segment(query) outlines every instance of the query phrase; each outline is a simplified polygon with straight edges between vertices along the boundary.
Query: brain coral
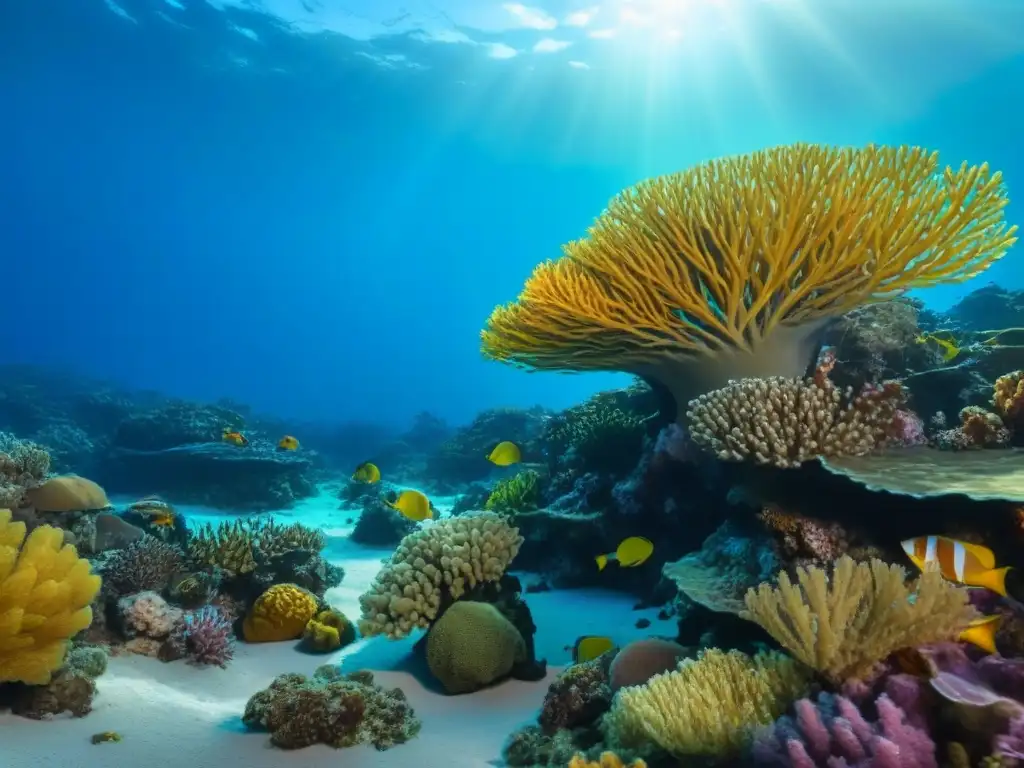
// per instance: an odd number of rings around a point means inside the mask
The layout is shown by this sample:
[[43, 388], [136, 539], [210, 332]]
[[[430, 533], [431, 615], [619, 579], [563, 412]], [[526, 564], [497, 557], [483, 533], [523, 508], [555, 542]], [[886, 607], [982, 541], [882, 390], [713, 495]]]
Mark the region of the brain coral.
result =
[[243, 638], [250, 643], [287, 641], [297, 639], [302, 635], [307, 624], [317, 613], [317, 600], [313, 595], [294, 584], [278, 584], [267, 589], [255, 602], [244, 619], [242, 629]]
[[437, 616], [445, 595], [456, 601], [477, 584], [499, 580], [519, 550], [523, 540], [517, 530], [496, 513], [485, 512], [437, 521], [406, 536], [375, 579], [369, 590], [360, 597], [362, 615], [358, 628], [363, 636], [385, 634], [393, 639], [405, 636], [415, 627], [427, 628]]
[[526, 646], [521, 634], [511, 622], [490, 603], [459, 601], [452, 605], [431, 628], [427, 637], [426, 656], [430, 671], [442, 684], [446, 692], [453, 694], [473, 692], [507, 676], [516, 663], [526, 660]]
[[515, 302], [494, 309], [481, 336], [484, 356], [531, 369], [628, 372], [658, 383], [673, 395], [678, 411], [691, 399], [735, 379], [803, 375], [817, 352], [819, 334], [828, 321], [866, 303], [884, 300], [907, 289], [967, 280], [1003, 257], [1015, 241], [1015, 229], [1003, 220], [1008, 201], [1001, 177], [986, 166], [942, 167], [937, 154], [914, 147], [845, 148], [797, 144], [709, 161], [679, 173], [649, 179], [615, 197], [582, 238], [564, 246], [561, 257], [538, 265]]

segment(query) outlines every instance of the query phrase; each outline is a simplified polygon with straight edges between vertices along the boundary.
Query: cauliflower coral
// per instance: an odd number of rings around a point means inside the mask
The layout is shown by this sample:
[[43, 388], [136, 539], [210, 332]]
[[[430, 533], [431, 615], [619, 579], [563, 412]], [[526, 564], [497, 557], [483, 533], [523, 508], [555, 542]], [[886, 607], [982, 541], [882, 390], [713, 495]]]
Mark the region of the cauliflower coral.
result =
[[883, 300], [908, 289], [967, 280], [1004, 256], [1014, 242], [1016, 229], [1003, 220], [1008, 201], [1001, 177], [986, 166], [941, 167], [936, 153], [913, 147], [842, 148], [798, 143], [708, 162], [682, 172], [647, 180], [615, 197], [582, 238], [566, 245], [560, 258], [542, 263], [534, 271], [516, 301], [494, 309], [481, 336], [484, 357], [532, 369], [629, 372], [671, 392], [679, 411], [692, 398], [737, 379], [804, 375], [816, 354], [821, 329], [828, 321], [866, 303]]
[[443, 596], [457, 601], [470, 589], [481, 583], [498, 581], [518, 552], [523, 540], [517, 529], [496, 513], [485, 512], [437, 521], [406, 536], [383, 567], [368, 591], [360, 597], [362, 613], [358, 631], [364, 636], [384, 634], [393, 639], [404, 637], [417, 627], [427, 628], [438, 615]]
[[11, 511], [4, 509], [0, 511], [0, 682], [21, 682], [33, 685], [46, 685], [64, 660], [71, 638], [90, 624], [92, 619], [91, 604], [101, 586], [101, 577], [91, 574], [89, 561], [79, 557], [75, 547], [63, 544], [63, 532], [51, 526], [40, 526], [27, 536], [25, 523], [11, 521]]

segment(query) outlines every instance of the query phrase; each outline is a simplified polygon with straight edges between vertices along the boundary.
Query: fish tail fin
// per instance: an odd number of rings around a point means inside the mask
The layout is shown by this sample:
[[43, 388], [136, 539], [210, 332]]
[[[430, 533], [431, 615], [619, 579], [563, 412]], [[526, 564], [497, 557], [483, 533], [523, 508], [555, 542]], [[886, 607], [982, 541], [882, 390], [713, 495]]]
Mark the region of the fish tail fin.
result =
[[988, 570], [980, 573], [975, 581], [977, 586], [984, 587], [1004, 597], [1008, 596], [1005, 582], [1007, 573], [1010, 569], [1009, 566], [1001, 568]]
[[961, 632], [959, 639], [964, 642], [968, 642], [989, 653], [997, 653], [997, 648], [995, 642], [995, 635], [1001, 623], [1001, 617], [996, 617], [991, 621], [987, 621], [968, 628]]
[[607, 565], [608, 559], [607, 555], [602, 554], [595, 557], [595, 560], [597, 564], [599, 571], [603, 571]]

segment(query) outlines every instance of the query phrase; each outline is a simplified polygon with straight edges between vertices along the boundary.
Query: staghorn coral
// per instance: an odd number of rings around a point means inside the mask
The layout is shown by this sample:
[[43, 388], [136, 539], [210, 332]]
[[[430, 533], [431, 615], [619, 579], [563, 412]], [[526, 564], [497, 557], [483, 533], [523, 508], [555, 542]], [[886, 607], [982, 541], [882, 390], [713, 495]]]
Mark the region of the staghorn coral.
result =
[[465, 600], [456, 602], [432, 625], [427, 636], [426, 657], [431, 674], [440, 682], [447, 693], [456, 694], [473, 692], [508, 676], [515, 665], [526, 660], [526, 647], [523, 637], [513, 624], [492, 604]]
[[147, 591], [163, 591], [185, 567], [184, 555], [178, 547], [147, 535], [125, 548], [111, 552], [101, 568], [105, 586], [116, 595], [127, 595]]
[[484, 509], [509, 514], [537, 509], [540, 489], [540, 474], [533, 470], [525, 470], [511, 477], [499, 480], [489, 495], [484, 505]]
[[904, 569], [875, 559], [869, 563], [857, 563], [845, 554], [835, 562], [831, 575], [819, 567], [797, 568], [798, 584], [793, 584], [785, 571], [778, 574], [778, 588], [765, 583], [746, 592], [744, 617], [760, 625], [798, 659], [819, 672], [834, 684], [869, 676], [877, 663], [896, 650], [955, 637], [978, 613], [969, 605], [967, 590], [945, 581], [937, 571], [929, 570], [908, 586]]
[[458, 600], [468, 590], [481, 583], [498, 581], [518, 552], [523, 540], [518, 531], [496, 513], [485, 512], [437, 521], [406, 536], [375, 578], [369, 590], [360, 597], [362, 615], [358, 628], [363, 637], [384, 634], [393, 639], [403, 637], [416, 627], [427, 628], [438, 615], [443, 599]]
[[248, 643], [277, 642], [297, 639], [302, 636], [307, 624], [317, 613], [317, 600], [312, 594], [293, 584], [279, 584], [271, 587], [260, 596], [249, 610], [242, 624], [242, 636]]
[[771, 727], [759, 732], [753, 744], [752, 753], [757, 764], [794, 768], [824, 768], [841, 765], [853, 768], [937, 768], [934, 743], [927, 732], [908, 723], [906, 713], [884, 693], [877, 698], [878, 724], [869, 723], [854, 703], [844, 697], [822, 693], [817, 700], [802, 699], [795, 704], [795, 717], [783, 717]]
[[802, 375], [812, 361], [819, 333], [828, 320], [868, 303], [887, 299], [907, 289], [968, 280], [1004, 256], [1015, 240], [1016, 229], [1003, 222], [1008, 201], [1000, 174], [984, 166], [942, 170], [937, 154], [913, 147], [842, 148], [797, 144], [707, 162], [682, 172], [647, 180], [615, 197], [582, 238], [565, 246], [561, 258], [538, 265], [515, 302], [494, 309], [481, 336], [484, 357], [532, 369], [629, 372], [661, 384], [679, 404], [743, 377]]
[[35, 487], [44, 481], [50, 469], [50, 457], [44, 448], [31, 442], [19, 440], [9, 433], [0, 432], [0, 509], [8, 508], [15, 509], [22, 507], [26, 490]]
[[90, 573], [90, 562], [79, 557], [74, 547], [63, 543], [63, 532], [45, 524], [33, 530], [26, 538], [26, 524], [11, 521], [11, 511], [0, 508], [0, 682], [21, 682], [33, 685], [44, 685], [50, 682], [52, 675], [64, 662], [71, 638], [90, 624], [92, 619], [91, 603], [101, 588], [101, 578]]
[[317, 669], [311, 679], [299, 674], [286, 674], [276, 677], [269, 687], [253, 695], [247, 703], [242, 721], [248, 728], [269, 731], [272, 745], [286, 749], [297, 749], [320, 743], [337, 748], [353, 746], [359, 744], [372, 744], [377, 750], [385, 750], [408, 741], [418, 734], [421, 724], [400, 688], [386, 690], [374, 684], [373, 675], [367, 671], [359, 671], [343, 676], [336, 667], [325, 665]]
[[636, 746], [650, 740], [675, 756], [704, 755], [724, 758], [737, 755], [749, 742], [756, 728], [770, 723], [782, 714], [792, 701], [806, 692], [808, 684], [806, 671], [792, 659], [780, 653], [768, 652], [751, 657], [737, 651], [724, 652], [718, 649], [706, 649], [694, 660], [684, 660], [676, 670], [655, 676], [644, 685], [622, 689], [616, 696], [607, 726], [614, 741], [627, 746]]
[[285, 526], [277, 523], [271, 518], [256, 519], [222, 522], [216, 527], [208, 523], [197, 529], [189, 541], [189, 557], [199, 567], [216, 567], [232, 576], [249, 574], [256, 570], [259, 561], [297, 550], [318, 552], [324, 548], [323, 532], [295, 523]]
[[841, 391], [825, 378], [791, 379], [775, 377], [766, 379], [747, 379], [731, 382], [724, 388], [702, 395], [689, 403], [687, 414], [691, 437], [696, 444], [709, 449], [721, 460], [734, 461], [750, 460], [758, 464], [770, 464], [782, 467], [795, 467], [818, 456], [857, 455], [868, 453], [885, 443], [893, 428], [895, 416], [903, 398], [901, 386], [894, 382], [868, 387], [855, 397], [851, 390]]

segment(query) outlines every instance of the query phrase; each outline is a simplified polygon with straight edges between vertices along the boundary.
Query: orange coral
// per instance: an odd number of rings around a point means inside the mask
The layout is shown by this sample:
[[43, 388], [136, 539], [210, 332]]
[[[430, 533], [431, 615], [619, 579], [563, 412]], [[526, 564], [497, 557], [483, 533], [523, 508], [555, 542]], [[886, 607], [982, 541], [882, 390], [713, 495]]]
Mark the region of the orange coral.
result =
[[647, 180], [615, 197], [582, 239], [565, 245], [561, 258], [538, 265], [516, 301], [494, 309], [481, 336], [485, 357], [533, 369], [625, 371], [658, 381], [673, 394], [680, 411], [691, 397], [720, 387], [733, 378], [804, 375], [814, 356], [817, 332], [827, 319], [911, 288], [969, 279], [1000, 259], [1015, 241], [1015, 230], [1002, 220], [1007, 200], [1000, 176], [986, 166], [940, 169], [937, 154], [910, 147], [839, 148], [797, 144], [704, 163], [684, 172]]
[[1008, 424], [1017, 429], [1024, 429], [1024, 371], [1018, 370], [999, 377], [995, 380], [993, 402], [996, 411]]
[[312, 594], [294, 584], [278, 584], [267, 589], [256, 601], [243, 621], [242, 632], [244, 640], [251, 643], [284, 641], [297, 639], [302, 635], [308, 622], [317, 614], [317, 600]]

